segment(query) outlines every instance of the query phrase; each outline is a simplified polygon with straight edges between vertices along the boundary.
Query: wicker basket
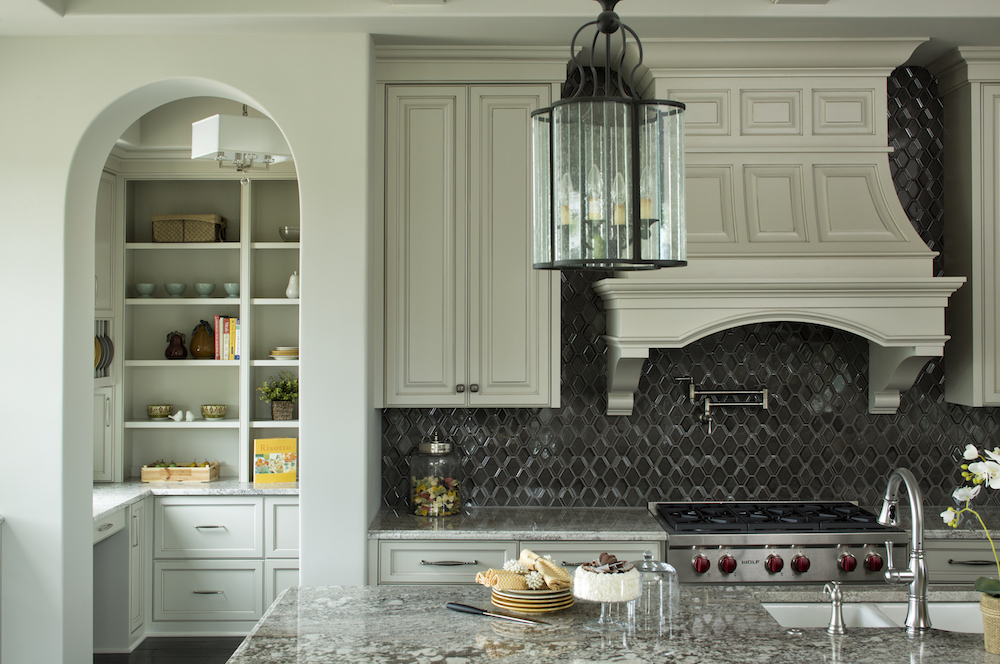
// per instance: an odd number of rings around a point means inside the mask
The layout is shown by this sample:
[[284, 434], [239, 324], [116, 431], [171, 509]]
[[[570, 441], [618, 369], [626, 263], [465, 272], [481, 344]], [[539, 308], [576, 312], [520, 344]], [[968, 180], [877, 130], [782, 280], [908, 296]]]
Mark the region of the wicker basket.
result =
[[984, 633], [984, 645], [987, 652], [995, 654], [1000, 654], [1000, 597], [995, 597], [985, 593], [981, 593], [980, 609], [983, 617]]
[[272, 419], [276, 421], [283, 420], [291, 420], [294, 418], [295, 410], [295, 402], [291, 401], [271, 401]]
[[152, 215], [152, 232], [153, 242], [171, 243], [188, 242], [220, 242], [225, 240], [226, 220], [219, 215], [214, 214], [188, 215]]

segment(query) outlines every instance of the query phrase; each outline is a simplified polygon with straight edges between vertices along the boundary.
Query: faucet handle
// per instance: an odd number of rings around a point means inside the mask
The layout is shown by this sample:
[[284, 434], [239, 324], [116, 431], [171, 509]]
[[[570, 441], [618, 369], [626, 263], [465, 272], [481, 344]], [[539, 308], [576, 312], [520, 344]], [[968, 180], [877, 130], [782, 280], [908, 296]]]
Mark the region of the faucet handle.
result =
[[843, 596], [841, 586], [841, 582], [837, 581], [831, 581], [824, 586], [823, 591], [823, 597], [829, 597], [834, 603], [838, 603], [842, 602]]
[[886, 559], [886, 573], [895, 569], [893, 561], [893, 555], [892, 551], [893, 547], [891, 541], [887, 541], [885, 542], [887, 554]]

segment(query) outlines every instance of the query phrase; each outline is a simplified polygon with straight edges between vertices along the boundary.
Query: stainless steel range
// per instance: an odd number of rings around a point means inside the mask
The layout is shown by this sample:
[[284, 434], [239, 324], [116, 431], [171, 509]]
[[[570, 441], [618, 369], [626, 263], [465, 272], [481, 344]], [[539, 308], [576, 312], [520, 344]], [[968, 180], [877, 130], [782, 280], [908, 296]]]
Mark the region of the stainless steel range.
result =
[[909, 534], [904, 530], [879, 524], [876, 515], [850, 502], [651, 502], [647, 508], [668, 533], [667, 560], [677, 569], [679, 582], [695, 583], [823, 583], [833, 580], [849, 583], [885, 583], [886, 542], [892, 542], [894, 560], [906, 561], [908, 553]]

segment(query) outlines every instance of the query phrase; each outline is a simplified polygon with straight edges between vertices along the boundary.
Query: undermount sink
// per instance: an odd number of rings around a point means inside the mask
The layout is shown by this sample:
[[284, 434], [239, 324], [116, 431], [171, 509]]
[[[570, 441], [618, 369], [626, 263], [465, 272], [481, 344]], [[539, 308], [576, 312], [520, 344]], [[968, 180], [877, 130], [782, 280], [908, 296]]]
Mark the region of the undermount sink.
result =
[[[908, 606], [905, 602], [871, 602], [867, 603], [846, 603], [842, 605], [844, 623], [847, 628], [903, 628]], [[944, 631], [971, 633], [983, 633], [983, 624], [978, 602], [930, 602], [928, 606], [932, 628]], [[771, 602], [761, 605], [784, 628], [825, 628], [829, 625], [832, 606], [828, 603], [795, 603]]]

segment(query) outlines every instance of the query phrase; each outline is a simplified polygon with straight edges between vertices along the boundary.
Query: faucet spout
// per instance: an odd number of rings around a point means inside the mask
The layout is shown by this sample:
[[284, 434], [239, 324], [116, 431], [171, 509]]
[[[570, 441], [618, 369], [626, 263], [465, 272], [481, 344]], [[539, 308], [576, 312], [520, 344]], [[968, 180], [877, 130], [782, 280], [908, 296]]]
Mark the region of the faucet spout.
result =
[[922, 496], [916, 478], [909, 469], [898, 468], [890, 473], [882, 508], [878, 521], [884, 525], [896, 525], [899, 487], [901, 483], [905, 485], [910, 509], [910, 527], [911, 533], [909, 566], [905, 571], [893, 567], [891, 542], [886, 542], [888, 563], [885, 575], [886, 582], [891, 584], [902, 583], [909, 583], [908, 609], [905, 623], [907, 634], [914, 634], [928, 630], [931, 626], [927, 602], [927, 575], [923, 542], [924, 526]]

